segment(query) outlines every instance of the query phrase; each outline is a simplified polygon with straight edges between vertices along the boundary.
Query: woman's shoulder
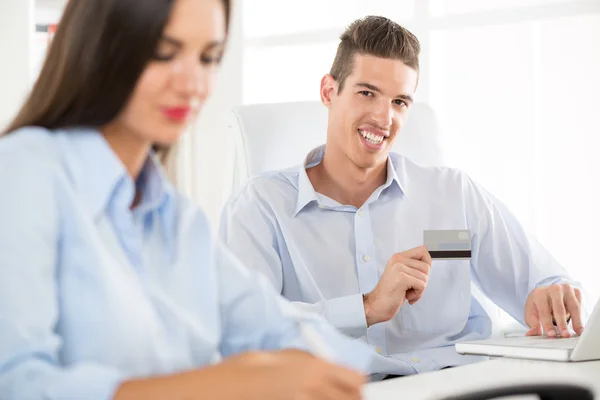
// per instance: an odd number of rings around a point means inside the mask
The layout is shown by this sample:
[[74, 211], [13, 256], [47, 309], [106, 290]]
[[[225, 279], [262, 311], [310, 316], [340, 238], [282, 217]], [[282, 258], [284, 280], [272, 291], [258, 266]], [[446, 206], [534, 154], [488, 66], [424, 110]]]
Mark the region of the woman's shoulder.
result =
[[45, 192], [54, 188], [57, 182], [63, 180], [65, 173], [57, 136], [51, 131], [38, 127], [25, 127], [10, 133], [0, 138], [0, 182], [3, 192], [9, 192], [34, 194], [33, 190], [35, 186], [40, 199], [50, 194]]
[[42, 232], [50, 235], [55, 231], [59, 205], [58, 198], [62, 173], [60, 156], [55, 139], [50, 132], [42, 128], [31, 128], [20, 129], [0, 138], [0, 189], [3, 193], [0, 197], [0, 220], [12, 229], [19, 226], [23, 237], [30, 237], [23, 231], [34, 232]]
[[47, 166], [54, 163], [58, 164], [60, 160], [60, 154], [57, 137], [53, 131], [41, 127], [29, 126], [16, 130], [5, 135], [0, 138], [0, 160], [11, 160], [13, 163], [19, 160], [23, 163], [31, 167], [37, 164], [43, 164]]

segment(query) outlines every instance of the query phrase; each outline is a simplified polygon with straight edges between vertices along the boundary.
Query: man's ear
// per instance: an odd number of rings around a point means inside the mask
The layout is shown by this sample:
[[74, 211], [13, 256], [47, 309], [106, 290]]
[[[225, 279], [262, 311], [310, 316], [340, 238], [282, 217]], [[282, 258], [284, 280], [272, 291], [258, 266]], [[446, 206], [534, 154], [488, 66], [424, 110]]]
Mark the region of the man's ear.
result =
[[321, 79], [320, 92], [321, 100], [324, 105], [329, 108], [331, 104], [333, 96], [337, 93], [337, 89], [338, 85], [336, 81], [331, 74], [327, 74]]

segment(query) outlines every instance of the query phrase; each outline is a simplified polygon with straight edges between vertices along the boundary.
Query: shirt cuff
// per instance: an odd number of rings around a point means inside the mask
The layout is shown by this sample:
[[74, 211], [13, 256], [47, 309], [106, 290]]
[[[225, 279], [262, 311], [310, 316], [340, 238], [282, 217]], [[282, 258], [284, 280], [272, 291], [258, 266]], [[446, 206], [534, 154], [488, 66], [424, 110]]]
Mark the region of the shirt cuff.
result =
[[563, 277], [558, 276], [560, 277], [553, 277], [545, 279], [540, 282], [537, 283], [534, 288], [535, 289], [542, 287], [547, 287], [556, 284], [570, 284], [572, 287], [580, 289], [582, 288], [581, 284], [579, 282]]
[[340, 331], [351, 338], [359, 338], [365, 336], [367, 331], [367, 323], [364, 310], [363, 295], [361, 293], [332, 299], [327, 301], [327, 320]]

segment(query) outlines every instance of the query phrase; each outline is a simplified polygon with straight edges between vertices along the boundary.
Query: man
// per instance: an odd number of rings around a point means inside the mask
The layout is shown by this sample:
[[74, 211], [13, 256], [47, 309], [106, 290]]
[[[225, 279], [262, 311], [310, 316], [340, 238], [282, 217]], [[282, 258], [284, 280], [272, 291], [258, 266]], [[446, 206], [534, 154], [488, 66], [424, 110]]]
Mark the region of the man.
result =
[[[311, 151], [303, 166], [254, 178], [225, 206], [220, 236], [232, 250], [249, 265], [265, 273], [276, 288], [287, 298], [323, 315], [334, 325], [349, 336], [365, 340], [378, 355], [372, 372], [393, 375], [413, 374], [471, 362], [479, 358], [457, 355], [452, 345], [457, 341], [490, 337], [492, 321], [471, 293], [472, 283], [479, 287], [489, 298], [529, 328], [529, 335], [569, 335], [567, 323], [570, 315], [574, 331], [581, 334], [580, 295], [563, 268], [532, 239], [504, 206], [462, 172], [449, 168], [420, 166], [390, 151], [409, 114], [418, 82], [420, 45], [416, 37], [401, 26], [383, 17], [368, 17], [352, 23], [342, 36], [330, 74], [323, 76], [320, 93], [322, 102], [328, 109], [327, 145]], [[433, 260], [423, 245], [423, 230], [465, 229], [471, 232], [472, 260]]]

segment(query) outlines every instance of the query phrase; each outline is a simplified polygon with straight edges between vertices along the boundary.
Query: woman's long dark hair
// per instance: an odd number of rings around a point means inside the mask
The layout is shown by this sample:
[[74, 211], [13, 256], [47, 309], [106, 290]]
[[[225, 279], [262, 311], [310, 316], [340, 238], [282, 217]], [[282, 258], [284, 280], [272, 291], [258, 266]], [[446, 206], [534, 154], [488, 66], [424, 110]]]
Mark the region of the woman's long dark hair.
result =
[[[114, 120], [127, 103], [144, 68], [152, 57], [170, 15], [174, 0], [69, 0], [38, 78], [20, 111], [4, 132], [8, 133], [26, 126], [39, 126], [49, 129], [54, 129], [75, 126], [101, 126]], [[228, 27], [230, 15], [230, 0], [222, 0]]]

